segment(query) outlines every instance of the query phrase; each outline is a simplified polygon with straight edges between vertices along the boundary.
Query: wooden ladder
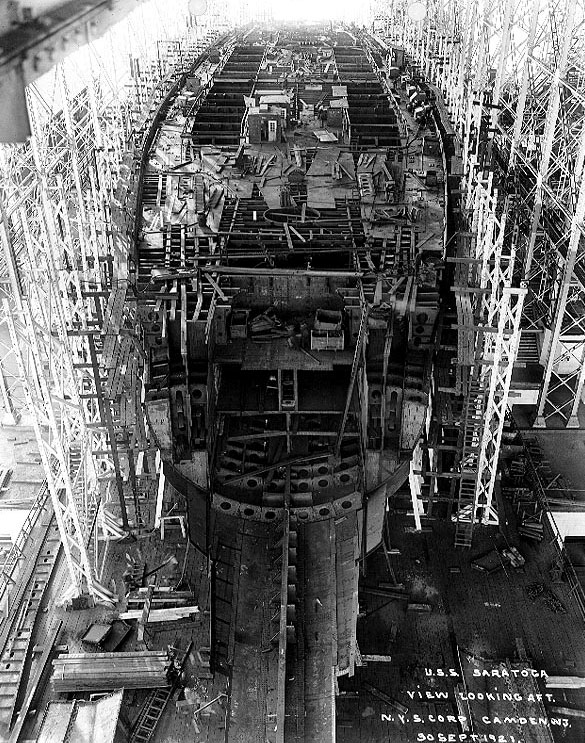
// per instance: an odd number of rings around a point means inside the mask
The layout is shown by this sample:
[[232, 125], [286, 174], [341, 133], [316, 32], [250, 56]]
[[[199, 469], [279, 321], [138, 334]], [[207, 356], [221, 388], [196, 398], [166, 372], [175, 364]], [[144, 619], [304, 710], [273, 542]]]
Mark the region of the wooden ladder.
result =
[[162, 716], [169, 700], [173, 692], [174, 687], [170, 686], [169, 687], [156, 689], [150, 693], [145, 702], [129, 738], [129, 743], [148, 743], [154, 734], [156, 727]]
[[132, 729], [128, 743], [148, 743], [151, 739], [168, 703], [179, 683], [180, 674], [183, 670], [186, 661], [193, 646], [191, 641], [186, 650], [180, 653], [181, 658], [179, 671], [176, 675], [173, 683], [169, 687], [155, 689], [149, 694], [140, 712], [136, 722]]

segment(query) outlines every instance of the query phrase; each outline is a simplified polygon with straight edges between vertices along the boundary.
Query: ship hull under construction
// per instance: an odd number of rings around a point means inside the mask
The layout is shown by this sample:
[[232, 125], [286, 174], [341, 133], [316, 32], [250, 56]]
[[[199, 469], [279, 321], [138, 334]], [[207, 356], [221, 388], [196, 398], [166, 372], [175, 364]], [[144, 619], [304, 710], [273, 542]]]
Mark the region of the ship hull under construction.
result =
[[[461, 140], [490, 123], [486, 114], [454, 130], [441, 92], [415, 61], [422, 39], [406, 50], [387, 33], [331, 23], [324, 25], [253, 26], [215, 34], [184, 64], [177, 44], [178, 73], [169, 73], [164, 97], [153, 94], [142, 128], [133, 134], [143, 147], [120, 167], [120, 183], [110, 203], [99, 206], [111, 219], [107, 257], [84, 256], [81, 268], [109, 284], [62, 282], [59, 297], [95, 303], [93, 324], [76, 317], [59, 340], [81, 349], [69, 371], [86, 374], [79, 399], [59, 398], [65, 408], [93, 404], [100, 444], [69, 447], [66, 464], [77, 467], [73, 488], [56, 475], [36, 502], [22, 546], [35, 560], [13, 559], [16, 590], [1, 608], [0, 740], [200, 743], [489, 743], [577, 743], [585, 738], [582, 624], [585, 613], [581, 575], [564, 559], [542, 484], [543, 450], [518, 429], [506, 409], [526, 287], [513, 271], [515, 245], [505, 220], [515, 200], [477, 195], [494, 174], [481, 169], [494, 143], [483, 143], [471, 173], [463, 164]], [[58, 536], [73, 523], [66, 496], [86, 507], [81, 541], [62, 544]], [[62, 591], [84, 539], [98, 566], [78, 569], [78, 590]], [[62, 203], [51, 231], [85, 233]], [[92, 494], [80, 487], [91, 456], [100, 457]], [[60, 250], [48, 269], [50, 279], [76, 263]], [[51, 450], [45, 457], [48, 470], [64, 464]], [[39, 386], [38, 395], [62, 393], [55, 384]], [[18, 285], [20, 248], [9, 280]], [[99, 156], [95, 172], [107, 179]]]

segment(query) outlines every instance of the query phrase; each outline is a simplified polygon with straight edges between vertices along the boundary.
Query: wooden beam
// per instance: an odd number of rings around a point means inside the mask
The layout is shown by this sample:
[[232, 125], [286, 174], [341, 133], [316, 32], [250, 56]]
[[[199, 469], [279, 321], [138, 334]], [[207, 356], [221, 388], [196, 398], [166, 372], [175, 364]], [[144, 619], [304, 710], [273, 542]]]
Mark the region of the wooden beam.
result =
[[392, 661], [392, 657], [388, 655], [370, 654], [362, 654], [362, 660], [366, 662], [378, 662], [389, 663]]
[[285, 222], [283, 226], [287, 241], [288, 247], [290, 252], [294, 252], [294, 246], [292, 241], [292, 237], [291, 237], [289, 225]]
[[290, 231], [294, 233], [301, 241], [301, 242], [306, 243], [306, 239], [291, 225], [289, 225], [289, 227]]
[[212, 276], [211, 273], [206, 273], [206, 277], [209, 282], [213, 287], [220, 297], [224, 302], [228, 301], [228, 298], [223, 291], [219, 285]]
[[[199, 614], [200, 610], [196, 604], [189, 606], [181, 606], [164, 609], [150, 609], [148, 616], [148, 623], [157, 623], [169, 621], [175, 621], [181, 619], [187, 618], [192, 615]], [[119, 618], [125, 620], [131, 620], [135, 619], [141, 621], [144, 613], [144, 608], [141, 610], [132, 610], [120, 613]]]
[[148, 621], [152, 603], [155, 588], [154, 584], [149, 584], [142, 611], [142, 613], [138, 621], [137, 638], [138, 642], [144, 642], [144, 633], [146, 625]]

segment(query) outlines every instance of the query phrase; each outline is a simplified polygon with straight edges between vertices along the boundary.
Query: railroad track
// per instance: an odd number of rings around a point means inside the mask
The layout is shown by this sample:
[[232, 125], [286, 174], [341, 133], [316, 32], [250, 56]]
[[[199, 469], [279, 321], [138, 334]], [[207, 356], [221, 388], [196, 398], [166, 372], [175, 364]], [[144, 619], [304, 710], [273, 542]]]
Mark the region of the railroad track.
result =
[[24, 671], [28, 666], [32, 651], [39, 609], [50, 581], [61, 546], [59, 531], [54, 516], [51, 501], [47, 499], [22, 549], [23, 569], [11, 600], [7, 615], [0, 626], [0, 739], [11, 727], [18, 711], [17, 704], [24, 691], [23, 685], [25, 681]]

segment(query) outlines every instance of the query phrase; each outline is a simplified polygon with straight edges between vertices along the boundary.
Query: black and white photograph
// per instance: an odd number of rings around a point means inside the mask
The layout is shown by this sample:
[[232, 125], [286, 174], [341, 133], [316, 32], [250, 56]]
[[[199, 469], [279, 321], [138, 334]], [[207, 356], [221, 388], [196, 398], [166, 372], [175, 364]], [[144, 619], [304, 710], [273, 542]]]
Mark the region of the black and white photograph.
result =
[[0, 0], [0, 743], [585, 743], [585, 0]]

